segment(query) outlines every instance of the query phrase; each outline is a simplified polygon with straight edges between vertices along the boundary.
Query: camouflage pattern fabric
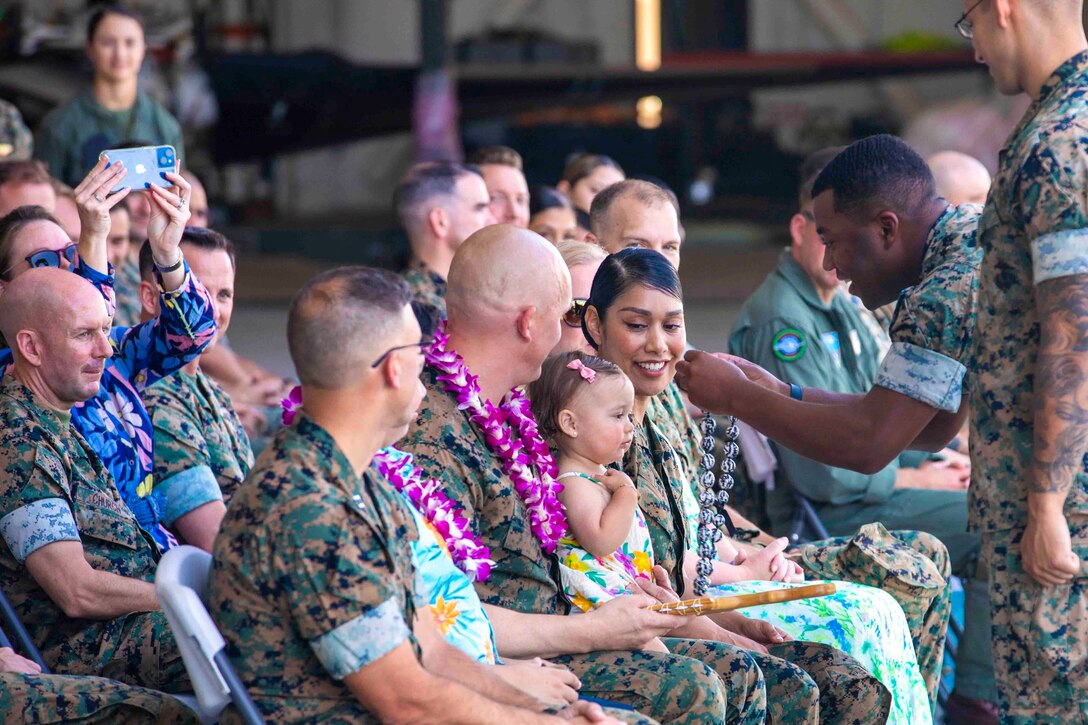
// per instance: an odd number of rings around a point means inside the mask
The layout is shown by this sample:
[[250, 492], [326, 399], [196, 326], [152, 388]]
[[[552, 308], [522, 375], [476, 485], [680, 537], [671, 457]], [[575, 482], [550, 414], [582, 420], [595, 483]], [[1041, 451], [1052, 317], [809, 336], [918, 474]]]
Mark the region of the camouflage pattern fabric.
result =
[[49, 411], [37, 404], [30, 391], [10, 375], [0, 380], [0, 505], [0, 531], [7, 546], [0, 549], [0, 585], [39, 648], [48, 666], [57, 673], [106, 676], [126, 683], [177, 692], [189, 689], [188, 679], [175, 641], [162, 612], [132, 613], [108, 620], [69, 619], [30, 575], [23, 562], [40, 547], [62, 540], [80, 540], [86, 560], [94, 569], [152, 582], [157, 560], [157, 548], [126, 507], [103, 464], [66, 415]]
[[147, 725], [166, 723], [177, 725], [199, 725], [200, 721], [196, 714], [179, 700], [164, 693], [123, 684], [106, 678], [53, 675], [31, 675], [4, 673], [0, 675], [0, 713], [4, 713], [4, 722], [10, 725], [22, 723], [40, 725], [59, 723]]
[[26, 160], [31, 158], [33, 147], [33, 138], [18, 109], [13, 104], [0, 99], [0, 161], [9, 160]]
[[[113, 355], [107, 360], [99, 391], [93, 398], [72, 408], [73, 426], [85, 437], [109, 471], [122, 497], [143, 528], [153, 536], [158, 546], [164, 550], [177, 544], [176, 539], [161, 523], [168, 503], [162, 491], [155, 491], [153, 475], [152, 426], [141, 398], [142, 391], [159, 379], [174, 373], [200, 355], [215, 334], [214, 310], [206, 290], [184, 262], [185, 280], [177, 290], [161, 292], [160, 316], [130, 328], [113, 326], [109, 334]], [[79, 260], [73, 271], [98, 289], [110, 310], [114, 307], [114, 278], [112, 265], [106, 275], [85, 265]], [[11, 350], [0, 350], [0, 374], [6, 374], [13, 361]], [[221, 496], [213, 486], [201, 501], [192, 493], [190, 499], [203, 503]], [[155, 275], [161, 291], [161, 276], [156, 269]]]
[[948, 619], [951, 611], [951, 589], [947, 583], [951, 570], [947, 549], [935, 536], [924, 532], [904, 531], [888, 532], [879, 522], [864, 526], [853, 537], [837, 537], [803, 545], [793, 554], [808, 578], [849, 581], [882, 589], [895, 598], [902, 608], [910, 628], [920, 671], [931, 699], [935, 703], [941, 675]]
[[960, 409], [968, 357], [974, 334], [978, 288], [978, 271], [983, 252], [975, 241], [981, 206], [966, 204], [958, 207], [949, 205], [935, 223], [927, 238], [920, 283], [901, 292], [890, 329], [892, 344], [873, 383], [938, 409], [954, 413]]
[[[933, 535], [916, 531], [897, 531], [890, 534], [878, 523], [880, 534], [867, 531], [870, 527], [863, 527], [855, 537], [836, 537], [803, 545], [797, 557], [808, 578], [847, 581], [883, 589], [893, 596], [902, 607], [910, 628], [920, 670], [932, 702], [936, 702], [951, 605], [950, 564], [947, 548]], [[666, 411], [666, 415], [653, 418], [652, 423], [663, 439], [670, 442], [681, 441], [681, 446], [671, 445], [673, 456], [664, 458], [663, 467], [672, 471], [678, 464], [685, 481], [694, 481], [697, 458], [688, 457], [689, 445], [682, 419], [691, 417], [683, 408], [661, 404], [661, 395], [651, 400], [646, 419], [651, 420], [651, 410]], [[651, 471], [646, 456], [650, 450], [636, 428], [635, 439], [625, 461], [625, 469], [640, 489], [640, 507], [654, 506], [663, 512], [665, 497], [654, 493], [659, 484], [644, 488], [636, 474]], [[855, 552], [844, 557], [842, 553], [852, 538], [858, 538], [857, 551], [867, 548], [879, 555], [867, 556]], [[628, 465], [636, 449], [644, 450], [644, 462], [637, 467]], [[658, 535], [666, 552], [675, 546], [670, 542], [665, 543], [659, 530]], [[738, 530], [740, 540], [750, 540], [749, 532]], [[653, 542], [656, 557], [659, 544], [656, 537]], [[870, 545], [870, 541], [883, 543]]]
[[633, 441], [624, 458], [623, 469], [635, 484], [639, 494], [638, 504], [646, 521], [650, 535], [654, 561], [670, 573], [673, 590], [683, 592], [685, 588], [682, 563], [686, 551], [695, 549], [695, 542], [687, 520], [694, 509], [685, 503], [685, 489], [689, 487], [679, 457], [664, 435], [647, 414], [642, 425], [635, 425]]
[[[452, 396], [436, 382], [434, 369], [427, 367], [422, 376], [427, 392], [423, 408], [397, 447], [412, 454], [423, 475], [440, 481], [446, 494], [456, 501], [474, 522], [477, 535], [489, 546], [496, 564], [488, 580], [476, 585], [483, 602], [527, 613], [566, 614], [571, 607], [561, 593], [557, 557], [545, 554], [528, 526], [526, 508], [484, 440]], [[721, 679], [699, 662], [680, 656], [641, 652], [599, 652], [550, 658], [571, 668], [581, 678], [585, 694], [628, 704], [660, 722], [722, 722], [726, 703], [745, 723], [762, 721], [766, 698], [754, 660], [741, 650], [724, 645], [714, 653], [714, 668], [719, 671], [728, 670], [747, 684], [737, 690], [728, 682], [724, 692]]]
[[[1082, 191], [1088, 187], [1088, 166], [1085, 162], [1088, 109], [1088, 51], [1067, 60], [1042, 86], [1038, 100], [1029, 108], [999, 155], [999, 165], [979, 227], [979, 242], [984, 252], [981, 268], [974, 362], [976, 372], [971, 390], [972, 483], [969, 489], [970, 523], [974, 530], [995, 531], [1022, 528], [1026, 523], [1027, 484], [1033, 456], [1033, 413], [1034, 366], [1040, 340], [1035, 310], [1035, 285], [1045, 280], [1073, 274], [1088, 274], [1088, 248], [1084, 231], [1088, 226], [1088, 204]], [[1066, 514], [1088, 514], [1088, 473], [1079, 473], [1065, 503]]]
[[1027, 519], [1028, 486], [1034, 478], [1035, 367], [1041, 341], [1035, 303], [1038, 285], [1061, 278], [1088, 275], [1088, 200], [1084, 197], [1088, 182], [1086, 113], [1088, 109], [1088, 52], [1081, 52], [1064, 62], [1047, 80], [1000, 152], [997, 171], [979, 225], [979, 243], [985, 253], [981, 264], [973, 383], [970, 390], [972, 479], [969, 491], [970, 525], [983, 533], [983, 559], [990, 563], [993, 645], [1002, 717], [1010, 722], [1084, 722], [1088, 715], [1088, 680], [1085, 676], [1088, 609], [1083, 520], [1088, 514], [1088, 471], [1078, 471], [1066, 496], [1064, 510], [1082, 566], [1080, 575], [1062, 587], [1042, 587], [1023, 572], [1018, 543]]
[[185, 487], [190, 478], [197, 476], [215, 481], [227, 503], [254, 463], [254, 458], [247, 435], [233, 407], [230, 396], [219, 385], [198, 368], [195, 374], [183, 370], [160, 381], [146, 390], [143, 396], [154, 429], [155, 478], [158, 487], [163, 487], [169, 502], [176, 495], [173, 490], [175, 486]]
[[446, 319], [446, 304], [445, 300], [447, 285], [446, 280], [427, 266], [422, 260], [413, 257], [408, 267], [400, 273], [402, 278], [406, 281], [415, 300], [428, 305], [436, 311], [440, 319]]
[[1041, 586], [1024, 571], [1020, 549], [1021, 529], [984, 533], [985, 551], [989, 552], [991, 602], [993, 606], [993, 647], [998, 680], [1001, 684], [1003, 723], [1088, 723], [1088, 556], [1088, 516], [1076, 515], [1069, 518], [1072, 548], [1081, 560], [1081, 572], [1068, 584], [1055, 587]]
[[376, 718], [362, 707], [341, 680], [406, 642], [421, 654], [411, 629], [417, 606], [426, 607], [414, 592], [411, 545], [416, 539], [416, 526], [400, 495], [387, 484], [377, 482], [370, 473], [360, 478], [330, 435], [303, 412], [295, 424], [280, 431], [231, 501], [214, 547], [208, 594], [209, 609], [225, 639], [231, 660], [265, 718], [274, 723], [333, 721], [375, 722]]

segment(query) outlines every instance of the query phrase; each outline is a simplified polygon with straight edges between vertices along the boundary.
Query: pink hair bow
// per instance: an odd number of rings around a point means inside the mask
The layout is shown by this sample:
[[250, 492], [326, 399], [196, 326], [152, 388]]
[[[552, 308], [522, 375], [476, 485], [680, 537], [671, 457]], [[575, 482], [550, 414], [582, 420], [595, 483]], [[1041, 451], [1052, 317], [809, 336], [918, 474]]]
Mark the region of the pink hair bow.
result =
[[596, 372], [587, 366], [585, 366], [581, 360], [575, 359], [568, 363], [566, 367], [569, 369], [577, 371], [582, 378], [588, 383], [591, 384], [595, 382], [596, 376]]

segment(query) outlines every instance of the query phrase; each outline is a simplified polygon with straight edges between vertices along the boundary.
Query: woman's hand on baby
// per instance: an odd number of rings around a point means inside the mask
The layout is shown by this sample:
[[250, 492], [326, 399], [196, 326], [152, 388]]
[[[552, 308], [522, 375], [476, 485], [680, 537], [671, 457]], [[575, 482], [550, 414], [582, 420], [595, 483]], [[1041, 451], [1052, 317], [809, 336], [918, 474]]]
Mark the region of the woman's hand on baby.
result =
[[601, 483], [610, 493], [614, 493], [618, 490], [624, 487], [628, 487], [633, 488], [637, 497], [637, 492], [631, 479], [627, 474], [622, 471], [612, 468], [608, 468], [604, 474], [599, 479]]

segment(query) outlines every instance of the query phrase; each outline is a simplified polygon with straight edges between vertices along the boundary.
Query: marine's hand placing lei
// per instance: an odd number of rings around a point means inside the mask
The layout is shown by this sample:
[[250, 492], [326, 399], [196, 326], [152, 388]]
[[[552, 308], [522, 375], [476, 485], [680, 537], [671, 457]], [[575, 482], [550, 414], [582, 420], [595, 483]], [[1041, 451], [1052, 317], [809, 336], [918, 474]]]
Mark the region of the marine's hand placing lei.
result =
[[[387, 449], [374, 454], [373, 463], [379, 471], [397, 490], [406, 495], [419, 512], [441, 536], [455, 564], [470, 577], [478, 581], [487, 580], [494, 562], [490, 557], [490, 551], [475, 534], [469, 521], [458, 505], [443, 492], [439, 483], [433, 479], [424, 482], [418, 468], [413, 465], [411, 455], [397, 450], [391, 451]], [[296, 386], [281, 402], [284, 426], [291, 425], [303, 403], [301, 387]]]
[[477, 378], [470, 373], [462, 357], [448, 346], [449, 339], [443, 323], [434, 335], [435, 341], [426, 355], [427, 364], [438, 372], [437, 380], [446, 391], [456, 396], [459, 409], [467, 411], [470, 419], [484, 434], [488, 447], [499, 460], [504, 473], [509, 477], [528, 510], [531, 530], [546, 553], [553, 553], [567, 529], [564, 507], [557, 497], [563, 486], [556, 480], [557, 466], [529, 408], [529, 401], [519, 389], [510, 391], [498, 407], [482, 397]]

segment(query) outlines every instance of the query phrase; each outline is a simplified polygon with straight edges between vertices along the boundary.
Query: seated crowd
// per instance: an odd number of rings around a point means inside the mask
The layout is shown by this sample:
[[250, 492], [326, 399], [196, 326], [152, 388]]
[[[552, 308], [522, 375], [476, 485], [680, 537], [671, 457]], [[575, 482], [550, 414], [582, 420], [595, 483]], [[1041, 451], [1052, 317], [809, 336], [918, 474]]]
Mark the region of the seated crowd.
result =
[[[71, 190], [53, 183], [37, 161], [0, 162], [0, 197], [11, 207], [0, 220], [5, 373], [0, 383], [4, 471], [0, 531], [7, 545], [1, 585], [41, 650], [52, 676], [10, 653], [7, 697], [56, 709], [74, 695], [97, 715], [191, 716], [168, 695], [191, 688], [151, 583], [159, 555], [182, 542], [213, 552], [209, 605], [245, 685], [270, 722], [305, 722], [326, 717], [527, 721], [556, 714], [593, 721], [680, 722], [918, 722], [931, 717], [949, 609], [949, 555], [920, 519], [893, 533], [867, 521], [786, 555], [785, 546], [730, 508], [710, 578], [713, 595], [767, 591], [807, 579], [835, 581], [837, 592], [817, 603], [802, 601], [703, 617], [676, 617], [647, 610], [645, 605], [693, 596], [698, 519], [709, 510], [695, 491], [702, 437], [673, 378], [686, 346], [679, 269], [683, 236], [675, 195], [653, 182], [621, 179], [618, 164], [591, 156], [615, 183], [579, 192], [590, 221], [582, 234], [570, 199], [557, 188], [528, 189], [515, 150], [499, 147], [477, 153], [480, 165], [434, 162], [413, 165], [393, 195], [413, 256], [402, 276], [360, 267], [337, 268], [310, 281], [292, 303], [287, 340], [302, 386], [284, 402], [295, 419], [273, 437], [257, 463], [231, 388], [262, 385], [256, 377], [230, 377], [245, 358], [210, 360], [230, 326], [236, 259], [229, 239], [206, 227], [188, 225], [199, 182], [190, 174], [169, 175], [173, 188], [109, 193], [128, 172], [104, 158]], [[802, 227], [790, 256], [803, 272], [821, 265]], [[117, 320], [118, 297], [135, 299], [140, 311], [129, 327]], [[132, 195], [148, 206], [140, 247], [129, 244], [140, 213]], [[55, 216], [63, 197], [76, 207], [71, 230]], [[873, 334], [856, 322], [843, 339]], [[800, 216], [812, 207], [807, 178]], [[284, 381], [263, 388], [282, 396]], [[120, 269], [135, 265], [134, 284]]]
[[[403, 176], [391, 199], [412, 255], [401, 273], [354, 266], [332, 269], [307, 282], [291, 303], [286, 336], [300, 388], [229, 349], [237, 257], [229, 239], [208, 227], [208, 195], [189, 170], [164, 175], [173, 186], [112, 191], [129, 171], [98, 153], [135, 139], [174, 144], [184, 163], [177, 122], [135, 87], [136, 67], [121, 71], [101, 59], [99, 45], [143, 36], [137, 17], [114, 8], [96, 14], [88, 29], [88, 52], [96, 69], [93, 90], [46, 117], [33, 159], [0, 159], [0, 585], [53, 673], [0, 648], [0, 710], [39, 718], [196, 723], [196, 715], [170, 695], [193, 689], [152, 583], [161, 554], [183, 543], [213, 554], [207, 604], [245, 687], [268, 722], [406, 721], [410, 722], [931, 723], [941, 679], [953, 573], [966, 581], [967, 615], [951, 705], [994, 722], [995, 687], [979, 536], [966, 532], [968, 462], [963, 453], [961, 392], [917, 376], [916, 351], [930, 352], [946, 378], [965, 366], [981, 254], [974, 240], [980, 206], [949, 203], [978, 193], [978, 170], [947, 154], [927, 163], [898, 138], [879, 136], [816, 153], [804, 163], [789, 249], [744, 308], [728, 341], [738, 384], [691, 392], [696, 404], [731, 410], [773, 439], [780, 484], [763, 515], [778, 538], [699, 488], [713, 440], [706, 440], [679, 385], [710, 363], [687, 352], [680, 268], [684, 239], [677, 196], [657, 182], [629, 177], [606, 155], [575, 155], [555, 186], [528, 186], [519, 153], [505, 146], [479, 149], [465, 162], [417, 162]], [[697, 578], [710, 581], [710, 597], [772, 591], [807, 581], [835, 583], [832, 595], [703, 616], [672, 616], [647, 607], [695, 596]], [[839, 204], [879, 198], [906, 220], [892, 245], [865, 247]], [[832, 537], [786, 548], [799, 496], [815, 507]], [[854, 254], [868, 265], [850, 269], [856, 300], [833, 273], [850, 266]], [[868, 312], [899, 301], [888, 328]], [[700, 522], [721, 532], [705, 541]]]

